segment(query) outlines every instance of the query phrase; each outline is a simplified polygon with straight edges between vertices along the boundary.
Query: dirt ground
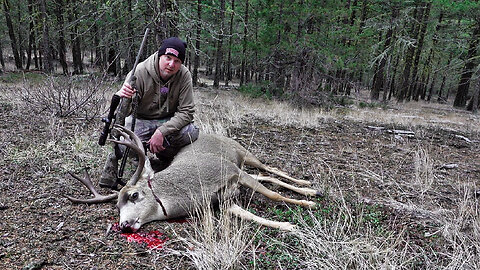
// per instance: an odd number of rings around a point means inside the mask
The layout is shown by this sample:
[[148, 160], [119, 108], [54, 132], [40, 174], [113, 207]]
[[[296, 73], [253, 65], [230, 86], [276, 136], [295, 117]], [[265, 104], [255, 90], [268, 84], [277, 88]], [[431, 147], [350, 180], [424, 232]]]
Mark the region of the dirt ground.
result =
[[[347, 196], [364, 203], [381, 205], [387, 214], [385, 222], [393, 230], [406, 230], [410, 238], [426, 246], [428, 241], [434, 241], [433, 251], [445, 251], [441, 240], [428, 240], [426, 235], [433, 234], [442, 228], [446, 216], [455, 215], [459, 204], [466, 200], [476, 202], [480, 183], [479, 133], [473, 130], [460, 130], [432, 126], [413, 128], [341, 119], [325, 119], [315, 128], [298, 128], [286, 125], [276, 125], [269, 121], [255, 117], [245, 117], [243, 126], [228, 128], [229, 135], [245, 145], [264, 162], [288, 172], [295, 177], [313, 181], [315, 186], [328, 197]], [[184, 269], [182, 262], [156, 256], [156, 252], [140, 244], [127, 242], [125, 237], [115, 232], [106, 233], [108, 227], [115, 223], [118, 215], [113, 203], [94, 205], [73, 205], [62, 194], [88, 195], [86, 191], [68, 175], [60, 162], [69, 159], [76, 161], [70, 166], [80, 172], [80, 162], [90, 158], [82, 156], [83, 146], [74, 144], [78, 134], [86, 134], [95, 144], [101, 127], [100, 121], [86, 122], [79, 120], [56, 120], [34, 112], [27, 106], [0, 97], [0, 135], [1, 139], [0, 178], [0, 269]], [[158, 230], [170, 238], [175, 237], [171, 231], [181, 232], [188, 227], [188, 223], [155, 222], [145, 226], [144, 231]], [[258, 197], [259, 202], [251, 206], [264, 213], [266, 206], [276, 204]], [[92, 178], [98, 177], [101, 164], [82, 164], [91, 168]], [[468, 222], [462, 225], [463, 231], [473, 230], [474, 225]], [[395, 133], [393, 129], [411, 131], [412, 135]]]

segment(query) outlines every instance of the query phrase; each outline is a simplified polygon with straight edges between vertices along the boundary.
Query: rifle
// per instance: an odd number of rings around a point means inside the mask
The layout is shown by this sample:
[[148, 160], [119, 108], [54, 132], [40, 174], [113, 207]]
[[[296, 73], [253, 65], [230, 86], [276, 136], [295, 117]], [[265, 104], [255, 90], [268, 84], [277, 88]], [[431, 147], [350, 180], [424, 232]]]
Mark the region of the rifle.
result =
[[[99, 139], [98, 144], [102, 146], [105, 145], [106, 140], [112, 129], [117, 119], [115, 112], [117, 108], [121, 101], [123, 102], [124, 98], [123, 99], [119, 96], [114, 94], [111, 100], [109, 111], [108, 115], [100, 120], [106, 124], [103, 129]], [[139, 62], [140, 57], [143, 51], [148, 33], [150, 28], [146, 28], [146, 30], [135, 61], [134, 65], [132, 69], [131, 74], [128, 80], [130, 85], [134, 86], [136, 79], [135, 75], [136, 68]]]
[[[112, 98], [109, 110], [107, 117], [101, 118], [105, 125], [99, 139], [99, 145], [104, 146], [108, 136], [112, 137], [111, 130], [118, 120], [120, 125], [124, 125], [125, 116], [126, 116], [128, 108], [133, 98], [134, 102], [132, 107], [132, 111], [133, 117], [131, 130], [134, 131], [135, 124], [136, 120], [136, 109], [138, 102], [138, 95], [135, 93], [132, 99], [126, 98], [121, 98], [118, 95], [114, 94]], [[134, 65], [130, 73], [130, 77], [128, 78], [128, 82], [135, 90], [135, 85], [136, 79], [135, 72], [144, 48], [149, 31], [149, 28], [147, 27], [144, 34], [143, 39], [136, 57]], [[117, 176], [117, 182], [124, 185], [124, 184], [121, 180], [126, 162], [129, 152], [130, 148], [127, 148], [122, 155], [120, 148], [115, 144], [115, 155], [118, 159], [122, 158], [122, 162]], [[119, 113], [115, 114], [116, 109], [120, 105]]]

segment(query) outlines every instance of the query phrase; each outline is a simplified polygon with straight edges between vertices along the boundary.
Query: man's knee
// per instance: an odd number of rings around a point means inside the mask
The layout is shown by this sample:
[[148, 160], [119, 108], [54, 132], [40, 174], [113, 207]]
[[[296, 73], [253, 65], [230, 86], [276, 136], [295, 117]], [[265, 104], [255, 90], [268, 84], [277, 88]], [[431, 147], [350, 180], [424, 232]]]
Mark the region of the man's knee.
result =
[[199, 129], [192, 123], [190, 123], [182, 128], [180, 131], [167, 137], [170, 141], [169, 143], [173, 146], [176, 147], [182, 147], [193, 142], [197, 140], [199, 135]]

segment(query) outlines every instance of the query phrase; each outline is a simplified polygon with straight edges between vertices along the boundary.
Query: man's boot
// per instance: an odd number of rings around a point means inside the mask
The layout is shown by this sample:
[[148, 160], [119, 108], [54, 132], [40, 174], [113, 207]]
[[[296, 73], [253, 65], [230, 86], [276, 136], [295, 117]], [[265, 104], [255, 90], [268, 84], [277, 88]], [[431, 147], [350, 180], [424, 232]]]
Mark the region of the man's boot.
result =
[[106, 188], [116, 189], [117, 187], [117, 179], [118, 165], [118, 161], [116, 157], [114, 152], [113, 152], [109, 154], [109, 155], [104, 166], [99, 183], [100, 186]]

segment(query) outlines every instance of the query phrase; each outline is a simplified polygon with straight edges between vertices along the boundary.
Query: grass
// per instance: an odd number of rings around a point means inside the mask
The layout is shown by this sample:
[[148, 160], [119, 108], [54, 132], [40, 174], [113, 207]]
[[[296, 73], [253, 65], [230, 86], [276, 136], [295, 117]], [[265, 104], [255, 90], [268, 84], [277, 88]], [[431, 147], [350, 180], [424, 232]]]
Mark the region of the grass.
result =
[[[373, 269], [479, 269], [480, 225], [477, 194], [478, 181], [468, 174], [477, 169], [475, 164], [460, 164], [462, 171], [449, 175], [436, 167], [446, 160], [458, 158], [446, 150], [442, 152], [452, 142], [442, 142], [439, 146], [417, 143], [424, 139], [422, 130], [429, 128], [450, 131], [454, 134], [480, 132], [479, 116], [452, 109], [447, 105], [418, 103], [392, 104], [386, 107], [370, 106], [366, 109], [351, 106], [340, 110], [298, 109], [286, 103], [271, 100], [255, 99], [232, 92], [201, 89], [195, 92], [196, 106], [196, 123], [204, 132], [228, 135], [231, 129], [252, 126], [254, 130], [260, 122], [276, 126], [322, 132], [326, 122], [334, 122], [343, 125], [348, 121], [362, 127], [374, 123], [383, 126], [392, 126], [416, 130], [416, 140], [392, 140], [384, 144], [370, 144], [359, 150], [355, 138], [341, 146], [331, 157], [325, 154], [313, 165], [298, 166], [299, 174], [307, 175], [326, 196], [317, 200], [319, 208], [314, 210], [278, 205], [271, 207], [262, 205], [258, 214], [272, 219], [296, 223], [299, 229], [294, 233], [286, 233], [233, 219], [222, 211], [218, 213], [207, 209], [184, 231], [176, 231], [174, 248], [162, 253], [150, 253], [148, 258], [157, 269], [163, 267], [164, 259], [174, 258], [178, 264], [168, 265], [202, 269], [330, 269], [334, 268]], [[67, 170], [77, 170], [86, 165], [98, 173], [109, 150], [95, 145], [100, 131], [95, 125], [82, 120], [72, 125], [72, 118], [63, 119], [50, 112], [43, 111], [33, 131], [38, 135], [35, 142], [17, 136], [15, 131], [31, 128], [18, 123], [12, 131], [16, 144], [4, 144], [1, 150], [3, 161], [16, 168], [9, 180], [25, 178], [22, 168], [33, 167], [40, 178], [50, 177], [52, 181]], [[3, 87], [5, 96], [0, 102], [1, 111], [11, 115], [37, 119], [14, 94], [19, 90], [9, 85]], [[340, 169], [333, 159], [350, 154], [356, 158]], [[363, 156], [363, 148], [376, 148], [379, 152], [378, 156]], [[295, 149], [288, 158], [308, 159]], [[21, 78], [8, 77], [1, 77], [14, 85]], [[369, 189], [374, 195], [367, 201], [362, 192]], [[62, 186], [71, 185], [73, 180], [61, 180]], [[334, 144], [322, 144], [323, 149], [333, 148]], [[390, 168], [382, 167], [387, 161], [393, 162]], [[387, 149], [392, 156], [382, 155]], [[378, 140], [381, 135], [371, 134]], [[338, 141], [343, 134], [338, 133]], [[42, 91], [48, 88], [45, 84]]]

